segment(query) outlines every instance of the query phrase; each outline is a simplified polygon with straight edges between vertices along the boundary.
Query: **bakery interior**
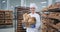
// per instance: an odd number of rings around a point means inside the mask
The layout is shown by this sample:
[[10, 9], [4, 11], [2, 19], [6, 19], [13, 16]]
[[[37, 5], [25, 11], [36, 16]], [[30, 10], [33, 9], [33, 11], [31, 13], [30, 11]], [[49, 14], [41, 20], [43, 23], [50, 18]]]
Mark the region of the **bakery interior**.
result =
[[26, 32], [26, 28], [25, 30], [22, 26], [23, 14], [26, 13], [30, 13], [29, 7], [30, 9], [29, 5], [30, 7], [30, 3], [34, 3], [37, 4], [38, 8], [39, 9], [35, 12], [38, 13], [40, 15], [41, 25], [40, 31], [43, 32], [59, 32], [60, 30], [60, 0], [0, 0], [0, 32]]

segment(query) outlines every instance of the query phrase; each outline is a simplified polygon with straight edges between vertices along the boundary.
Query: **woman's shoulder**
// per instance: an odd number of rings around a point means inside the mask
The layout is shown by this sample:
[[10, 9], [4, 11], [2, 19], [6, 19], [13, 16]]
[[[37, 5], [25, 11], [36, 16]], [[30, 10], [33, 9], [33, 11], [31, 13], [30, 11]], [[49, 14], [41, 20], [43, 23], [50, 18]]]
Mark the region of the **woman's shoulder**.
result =
[[35, 14], [39, 16], [38, 12], [37, 14], [36, 12]]

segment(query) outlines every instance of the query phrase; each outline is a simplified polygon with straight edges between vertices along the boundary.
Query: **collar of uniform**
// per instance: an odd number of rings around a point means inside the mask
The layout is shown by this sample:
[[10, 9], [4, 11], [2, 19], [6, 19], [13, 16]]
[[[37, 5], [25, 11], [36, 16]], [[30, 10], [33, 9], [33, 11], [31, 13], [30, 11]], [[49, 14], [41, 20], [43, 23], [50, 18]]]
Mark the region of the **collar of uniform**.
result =
[[35, 11], [34, 14], [30, 13], [33, 15], [37, 13]]

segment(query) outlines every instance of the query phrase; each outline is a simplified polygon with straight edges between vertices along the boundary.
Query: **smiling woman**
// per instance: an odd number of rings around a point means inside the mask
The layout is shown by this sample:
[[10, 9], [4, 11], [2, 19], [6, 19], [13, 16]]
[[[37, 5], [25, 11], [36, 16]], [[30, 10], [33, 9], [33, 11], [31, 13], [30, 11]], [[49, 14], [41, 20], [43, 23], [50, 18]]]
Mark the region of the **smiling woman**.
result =
[[[55, 25], [55, 26], [60, 26], [59, 23], [60, 22], [60, 13], [57, 13], [57, 12], [60, 12], [60, 0], [0, 0], [0, 29], [2, 29], [2, 30], [0, 30], [0, 32], [41, 32], [40, 30], [44, 30], [44, 31], [42, 31], [42, 32], [51, 32], [52, 31], [55, 32], [57, 30], [55, 29], [56, 27], [55, 28], [52, 28], [52, 26], [48, 24], [51, 23], [51, 21], [50, 20], [54, 20], [52, 22], [55, 22], [53, 23], [54, 25], [53, 26]], [[45, 18], [46, 20], [43, 19], [43, 21], [41, 21], [42, 20], [42, 18]], [[60, 31], [60, 29], [58, 29], [58, 31]], [[27, 27], [24, 27], [26, 25]], [[15, 31], [12, 31], [12, 30], [15, 30]], [[54, 8], [56, 8], [55, 10]], [[42, 11], [42, 13], [40, 13]], [[46, 19], [47, 17], [48, 19]], [[41, 27], [43, 27], [43, 29]], [[12, 28], [11, 30], [10, 28]], [[41, 20], [40, 20], [41, 17]], [[50, 20], [47, 20], [50, 19]], [[44, 25], [41, 25], [44, 24]], [[56, 12], [54, 13], [54, 12]], [[24, 20], [22, 21], [22, 20]], [[44, 22], [42, 23], [42, 22]], [[48, 26], [46, 27], [46, 26]], [[5, 29], [5, 28], [7, 28]], [[56, 2], [56, 3], [55, 2]], [[55, 4], [54, 3], [55, 3]], [[46, 8], [45, 7], [46, 7]], [[59, 8], [58, 7], [59, 7]], [[44, 9], [43, 8], [44, 8]], [[42, 10], [43, 10], [43, 11]], [[51, 13], [50, 13], [51, 12]], [[25, 13], [26, 13], [26, 14]], [[24, 14], [25, 14], [25, 15]], [[40, 15], [39, 14], [40, 14]], [[50, 22], [49, 21], [50, 21]], [[49, 22], [49, 23], [48, 23]], [[44, 27], [43, 26], [44, 26]], [[50, 26], [51, 26], [51, 27]], [[60, 27], [59, 27], [60, 28]], [[49, 29], [48, 29], [49, 28]], [[51, 30], [50, 29], [51, 29]], [[54, 31], [53, 31], [54, 30]]]

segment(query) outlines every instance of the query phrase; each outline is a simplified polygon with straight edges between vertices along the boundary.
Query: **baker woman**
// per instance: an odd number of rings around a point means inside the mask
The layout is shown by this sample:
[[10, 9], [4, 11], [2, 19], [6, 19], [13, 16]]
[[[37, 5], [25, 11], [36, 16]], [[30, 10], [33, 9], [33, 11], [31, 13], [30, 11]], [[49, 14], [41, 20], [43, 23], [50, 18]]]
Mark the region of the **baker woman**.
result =
[[39, 13], [38, 15], [35, 11], [37, 10], [37, 7], [35, 3], [31, 3], [33, 4], [30, 4], [30, 9], [31, 13], [29, 14], [31, 17], [35, 17], [36, 19], [36, 23], [34, 27], [32, 27], [26, 28], [26, 32], [41, 32], [39, 31], [38, 30], [41, 24], [40, 19]]

